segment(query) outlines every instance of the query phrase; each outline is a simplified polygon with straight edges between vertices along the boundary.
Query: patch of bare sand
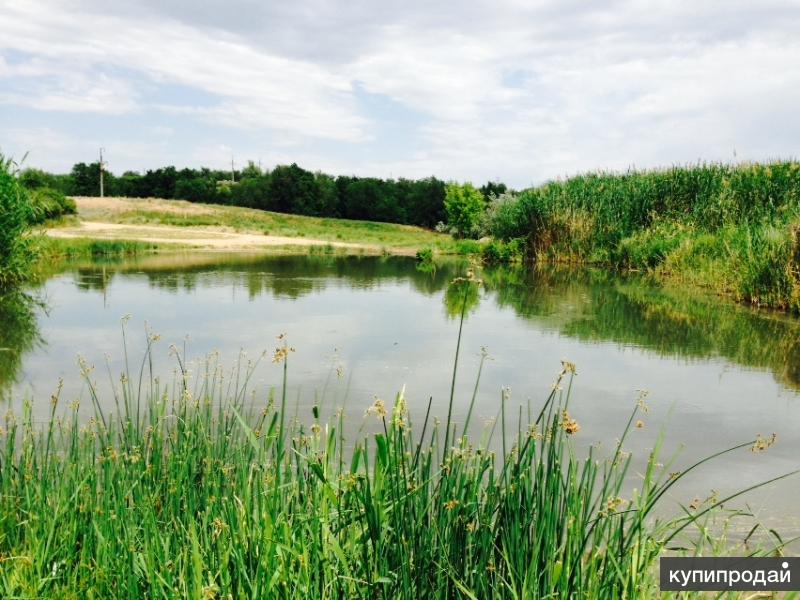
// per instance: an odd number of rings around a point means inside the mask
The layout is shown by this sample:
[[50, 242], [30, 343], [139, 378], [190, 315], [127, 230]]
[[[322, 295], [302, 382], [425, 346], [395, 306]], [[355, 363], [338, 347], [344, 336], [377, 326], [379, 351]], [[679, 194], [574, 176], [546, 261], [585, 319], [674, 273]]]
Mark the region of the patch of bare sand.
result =
[[330, 246], [338, 248], [355, 249], [366, 251], [379, 251], [380, 247], [363, 244], [330, 241], [297, 237], [276, 236], [234, 232], [221, 227], [214, 228], [196, 227], [191, 228], [162, 225], [140, 225], [118, 224], [90, 221], [83, 221], [77, 226], [61, 227], [47, 230], [47, 235], [57, 238], [83, 238], [117, 240], [131, 240], [158, 243], [188, 245], [188, 246], [221, 250], [241, 250], [275, 246]]

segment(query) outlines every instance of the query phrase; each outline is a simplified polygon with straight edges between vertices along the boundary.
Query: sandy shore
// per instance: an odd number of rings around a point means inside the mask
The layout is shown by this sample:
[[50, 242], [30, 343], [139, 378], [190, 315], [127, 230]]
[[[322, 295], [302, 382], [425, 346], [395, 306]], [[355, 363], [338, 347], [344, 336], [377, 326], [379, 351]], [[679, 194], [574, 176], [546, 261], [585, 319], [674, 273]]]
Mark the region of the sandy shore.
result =
[[[47, 235], [56, 238], [82, 238], [102, 240], [128, 240], [220, 251], [240, 251], [287, 247], [301, 247], [324, 246], [356, 254], [374, 254], [387, 252], [398, 255], [413, 255], [416, 248], [405, 244], [391, 244], [391, 236], [398, 233], [402, 238], [405, 228], [413, 232], [416, 228], [401, 225], [393, 226], [398, 232], [391, 231], [388, 240], [375, 243], [374, 236], [362, 242], [360, 236], [351, 234], [348, 241], [332, 239], [327, 235], [322, 239], [313, 237], [323, 228], [327, 233], [338, 225], [319, 222], [325, 219], [292, 215], [277, 215], [246, 208], [198, 204], [180, 200], [167, 200], [155, 198], [104, 198], [75, 196], [79, 219], [46, 230]], [[158, 223], [158, 216], [175, 217], [179, 220], [197, 217], [201, 224], [187, 226]], [[311, 224], [309, 235], [301, 235], [307, 223]], [[287, 230], [300, 234], [279, 235]], [[274, 228], [276, 233], [261, 233]], [[235, 228], [229, 224], [236, 221]], [[252, 228], [247, 225], [252, 220]]]
[[236, 232], [223, 227], [182, 227], [162, 225], [143, 225], [119, 224], [91, 221], [82, 221], [79, 225], [47, 229], [47, 235], [57, 238], [83, 238], [117, 240], [131, 240], [158, 243], [184, 245], [194, 247], [221, 250], [240, 250], [279, 246], [326, 246], [367, 251], [378, 251], [378, 247], [369, 245], [321, 240], [302, 237], [290, 237]]

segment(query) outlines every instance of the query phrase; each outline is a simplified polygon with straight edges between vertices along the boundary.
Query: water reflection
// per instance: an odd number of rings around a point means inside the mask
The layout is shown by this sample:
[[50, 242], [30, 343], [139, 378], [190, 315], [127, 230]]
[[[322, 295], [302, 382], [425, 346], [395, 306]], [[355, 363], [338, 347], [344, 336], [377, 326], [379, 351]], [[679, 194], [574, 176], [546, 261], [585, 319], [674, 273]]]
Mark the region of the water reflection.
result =
[[800, 320], [775, 312], [758, 311], [709, 296], [667, 289], [650, 284], [638, 277], [623, 277], [600, 271], [539, 270], [533, 271], [500, 269], [489, 271], [483, 275], [500, 306], [511, 306], [519, 315], [548, 324], [563, 335], [588, 342], [610, 341], [648, 349], [664, 356], [694, 359], [723, 358], [742, 366], [769, 369], [780, 384], [800, 390]]
[[[288, 331], [293, 348], [288, 389], [294, 414], [307, 415], [318, 402], [330, 410], [347, 405], [348, 425], [356, 433], [365, 410], [377, 395], [387, 400], [405, 385], [412, 420], [420, 422], [432, 397], [432, 414], [443, 418], [449, 407], [452, 368], [461, 311], [467, 301], [453, 408], [453, 421], [464, 423], [484, 346], [490, 355], [477, 392], [473, 422], [479, 425], [497, 417], [500, 388], [511, 387], [511, 415], [538, 405], [548, 392], [563, 357], [578, 364], [577, 394], [570, 404], [582, 427], [577, 444], [614, 444], [642, 387], [653, 392], [646, 428], [636, 430], [627, 449], [646, 458], [662, 423], [669, 427], [668, 446], [685, 443], [688, 460], [776, 431], [780, 442], [765, 456], [744, 452], [721, 459], [713, 471], [686, 480], [686, 493], [676, 491], [684, 505], [695, 495], [752, 484], [796, 469], [800, 410], [800, 321], [775, 313], [761, 313], [712, 298], [662, 290], [637, 277], [623, 277], [592, 270], [533, 270], [498, 268], [475, 270], [483, 285], [451, 286], [453, 279], [465, 276], [471, 266], [465, 261], [443, 262], [434, 269], [420, 269], [413, 259], [385, 257], [253, 256], [193, 253], [157, 255], [133, 261], [71, 264], [30, 294], [50, 301], [47, 314], [28, 296], [7, 297], [0, 308], [0, 385], [16, 410], [25, 396], [31, 397], [33, 418], [49, 418], [49, 396], [63, 377], [65, 402], [85, 398], [75, 359], [79, 352], [96, 368], [97, 380], [117, 380], [129, 355], [134, 366], [142, 361], [144, 321], [165, 340], [156, 350], [156, 370], [169, 382], [176, 359], [166, 346], [189, 337], [187, 354], [199, 369], [205, 355], [219, 350], [220, 364], [231, 367], [242, 348], [252, 354], [275, 348], [275, 334]], [[800, 491], [800, 479], [789, 492], [777, 488], [758, 497], [773, 515], [799, 517], [795, 498]], [[264, 360], [253, 380], [254, 401], [264, 402], [271, 387], [281, 384], [280, 368]], [[121, 351], [120, 316], [132, 314], [127, 356]], [[111, 394], [103, 393], [109, 411], [114, 410]], [[88, 419], [93, 404], [82, 401]]]
[[24, 355], [41, 342], [36, 313], [44, 308], [44, 304], [32, 295], [18, 291], [0, 293], [0, 396], [5, 396], [10, 386], [15, 382], [21, 366]]
[[295, 299], [326, 288], [338, 279], [352, 289], [369, 288], [382, 281], [397, 280], [409, 281], [413, 289], [424, 294], [431, 294], [441, 291], [468, 263], [460, 261], [447, 262], [432, 270], [418, 269], [415, 261], [406, 258], [309, 255], [260, 256], [256, 255], [216, 255], [192, 256], [168, 255], [99, 266], [90, 263], [73, 266], [67, 270], [73, 273], [80, 289], [103, 291], [109, 287], [115, 278], [124, 277], [144, 278], [151, 287], [170, 292], [189, 291], [222, 284], [246, 290], [251, 299], [267, 293], [277, 298]]
[[[117, 281], [145, 283], [149, 288], [173, 294], [224, 287], [253, 299], [266, 294], [282, 300], [295, 300], [332, 287], [363, 291], [386, 283], [407, 284], [413, 292], [427, 296], [442, 295], [445, 314], [450, 318], [459, 317], [467, 290], [467, 318], [482, 302], [513, 309], [517, 315], [543, 329], [587, 343], [610, 342], [647, 349], [662, 356], [689, 359], [723, 358], [739, 365], [770, 370], [781, 385], [800, 390], [800, 321], [776, 313], [762, 313], [704, 296], [673, 292], [647, 284], [641, 278], [621, 277], [600, 271], [506, 268], [489, 268], [479, 271], [483, 286], [453, 287], [450, 282], [471, 267], [466, 261], [444, 262], [434, 269], [420, 268], [413, 260], [394, 257], [199, 255], [169, 254], [116, 263], [87, 263], [68, 265], [64, 270], [81, 292], [106, 294]], [[0, 390], [13, 383], [27, 353], [41, 342], [35, 314], [43, 314], [43, 305], [32, 296], [18, 292], [0, 297]]]

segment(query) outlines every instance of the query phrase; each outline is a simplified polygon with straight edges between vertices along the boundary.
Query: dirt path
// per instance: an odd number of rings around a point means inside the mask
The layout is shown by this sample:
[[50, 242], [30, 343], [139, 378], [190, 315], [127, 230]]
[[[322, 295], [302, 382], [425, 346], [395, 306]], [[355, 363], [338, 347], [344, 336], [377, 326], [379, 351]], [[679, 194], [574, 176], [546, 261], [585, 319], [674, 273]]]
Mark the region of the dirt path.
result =
[[159, 243], [184, 245], [194, 247], [221, 250], [240, 250], [279, 246], [325, 246], [375, 252], [381, 249], [376, 246], [361, 244], [329, 241], [299, 237], [291, 237], [240, 233], [221, 227], [182, 227], [163, 225], [140, 225], [120, 224], [92, 221], [82, 221], [79, 225], [55, 228], [47, 230], [47, 235], [57, 238], [83, 238], [117, 240], [129, 240]]

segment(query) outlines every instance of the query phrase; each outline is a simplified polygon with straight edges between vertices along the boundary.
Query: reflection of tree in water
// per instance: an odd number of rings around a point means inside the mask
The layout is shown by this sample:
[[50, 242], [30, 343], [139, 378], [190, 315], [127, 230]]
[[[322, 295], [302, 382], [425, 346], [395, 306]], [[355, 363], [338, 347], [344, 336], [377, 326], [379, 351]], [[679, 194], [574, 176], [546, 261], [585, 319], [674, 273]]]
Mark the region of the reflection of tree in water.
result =
[[[517, 314], [559, 334], [587, 341], [610, 341], [647, 348], [662, 355], [696, 359], [720, 356], [739, 364], [770, 369], [781, 383], [800, 389], [800, 320], [761, 313], [712, 298], [668, 291], [648, 284], [641, 277], [623, 277], [606, 271], [542, 268], [485, 267], [478, 275], [485, 282], [486, 296], [493, 297], [500, 307], [512, 307]], [[185, 265], [175, 263], [159, 268], [125, 264], [82, 268], [76, 272], [82, 289], [105, 290], [112, 278], [145, 278], [150, 286], [173, 293], [223, 285], [241, 287], [253, 298], [267, 293], [279, 298], [295, 299], [343, 282], [352, 289], [368, 289], [380, 284], [403, 283], [425, 296], [443, 293], [446, 315], [459, 316], [466, 291], [449, 286], [454, 278], [467, 272], [466, 261], [437, 262], [435, 269], [419, 269], [415, 260], [399, 257], [371, 257], [316, 255], [285, 256], [215, 257], [202, 263]], [[474, 311], [482, 297], [477, 285], [468, 289], [467, 311]]]
[[446, 315], [452, 319], [456, 319], [461, 318], [462, 312], [465, 317], [477, 310], [480, 302], [480, 286], [478, 282], [469, 279], [465, 277], [457, 277], [446, 288], [444, 294], [444, 303]]
[[42, 306], [40, 301], [25, 293], [18, 291], [12, 291], [5, 293], [0, 293], [0, 396], [4, 396], [8, 389], [15, 381], [20, 369], [23, 356], [41, 342], [37, 321], [36, 310]]
[[781, 384], [800, 389], [800, 320], [775, 313], [762, 313], [708, 296], [670, 291], [648, 283], [637, 277], [623, 277], [602, 271], [497, 269], [484, 272], [487, 288], [493, 291], [499, 305], [513, 307], [517, 313], [527, 318], [547, 324], [564, 335], [586, 341], [611, 341], [645, 348], [666, 356], [677, 356], [689, 359], [722, 357], [738, 364], [770, 369]]
[[413, 289], [427, 295], [441, 291], [454, 276], [458, 266], [448, 263], [428, 273], [416, 269], [415, 261], [400, 257], [300, 255], [227, 258], [219, 263], [209, 262], [202, 264], [172, 265], [167, 268], [148, 269], [137, 263], [132, 265], [123, 263], [94, 268], [84, 265], [72, 271], [77, 275], [76, 283], [80, 289], [105, 291], [114, 277], [135, 278], [144, 277], [153, 288], [173, 293], [195, 290], [210, 286], [232, 285], [246, 289], [251, 299], [267, 293], [276, 297], [295, 299], [324, 289], [335, 281], [345, 281], [351, 289], [369, 289], [381, 283], [393, 282], [410, 282]]

